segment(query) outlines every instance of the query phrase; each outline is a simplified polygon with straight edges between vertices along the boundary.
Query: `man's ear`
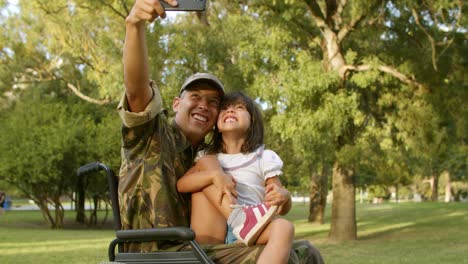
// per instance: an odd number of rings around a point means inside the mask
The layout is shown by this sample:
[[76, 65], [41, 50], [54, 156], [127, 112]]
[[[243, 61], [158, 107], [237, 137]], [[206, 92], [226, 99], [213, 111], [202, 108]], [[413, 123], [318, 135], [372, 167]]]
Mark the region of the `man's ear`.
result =
[[172, 104], [173, 110], [176, 114], [178, 111], [179, 106], [181, 98], [179, 97], [175, 97], [173, 101], [173, 106]]

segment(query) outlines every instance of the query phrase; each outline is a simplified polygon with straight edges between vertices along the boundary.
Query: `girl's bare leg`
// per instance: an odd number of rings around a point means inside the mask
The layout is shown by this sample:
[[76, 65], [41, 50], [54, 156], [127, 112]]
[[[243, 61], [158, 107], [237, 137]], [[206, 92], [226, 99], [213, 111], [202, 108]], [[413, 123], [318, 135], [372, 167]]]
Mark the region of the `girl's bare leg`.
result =
[[192, 193], [192, 204], [191, 223], [191, 227], [194, 231], [196, 235], [196, 241], [201, 244], [223, 244], [226, 234], [226, 218], [210, 203], [206, 197], [203, 192]]
[[232, 210], [230, 207], [230, 201], [224, 196], [220, 205], [219, 202], [219, 192], [214, 185], [211, 185], [202, 190], [202, 192], [192, 193], [192, 203], [191, 224], [191, 228], [195, 231], [196, 237], [196, 241], [202, 244], [224, 244], [227, 226], [227, 219]]
[[208, 201], [210, 202], [214, 209], [218, 211], [218, 213], [224, 216], [225, 224], [227, 219], [232, 211], [230, 207], [230, 202], [226, 195], [223, 196], [221, 202], [219, 200], [219, 191], [214, 185], [210, 185], [203, 189], [203, 193]]
[[268, 225], [259, 237], [256, 244], [267, 244], [257, 260], [257, 264], [287, 263], [288, 261], [291, 248], [294, 237], [294, 227], [292, 223], [285, 219], [280, 218], [276, 218]]

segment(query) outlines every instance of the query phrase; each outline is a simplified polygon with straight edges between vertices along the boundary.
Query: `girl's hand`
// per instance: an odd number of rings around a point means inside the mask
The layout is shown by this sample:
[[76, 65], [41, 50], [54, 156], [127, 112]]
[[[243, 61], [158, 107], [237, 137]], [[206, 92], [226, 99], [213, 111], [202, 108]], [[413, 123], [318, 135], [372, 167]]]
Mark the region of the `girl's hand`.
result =
[[269, 205], [276, 205], [281, 206], [288, 202], [290, 199], [290, 195], [289, 191], [285, 188], [281, 186], [279, 186], [275, 183], [271, 183], [266, 186], [265, 192], [266, 192], [265, 198], [265, 202]]
[[226, 195], [231, 204], [236, 204], [237, 200], [236, 201], [237, 194], [236, 187], [235, 189], [236, 183], [236, 182], [232, 175], [219, 171], [213, 178], [213, 183], [217, 188], [220, 192], [219, 193], [219, 199], [218, 199], [220, 206], [224, 195]]

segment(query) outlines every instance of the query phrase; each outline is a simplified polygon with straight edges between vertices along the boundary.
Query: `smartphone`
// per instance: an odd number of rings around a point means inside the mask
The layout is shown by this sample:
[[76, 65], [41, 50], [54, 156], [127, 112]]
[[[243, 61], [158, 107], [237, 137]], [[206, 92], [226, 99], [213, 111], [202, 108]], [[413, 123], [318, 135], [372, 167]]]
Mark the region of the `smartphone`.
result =
[[162, 0], [159, 0], [162, 5], [165, 9], [167, 11], [204, 11], [206, 6], [206, 0], [177, 0], [178, 4], [178, 6], [174, 7]]

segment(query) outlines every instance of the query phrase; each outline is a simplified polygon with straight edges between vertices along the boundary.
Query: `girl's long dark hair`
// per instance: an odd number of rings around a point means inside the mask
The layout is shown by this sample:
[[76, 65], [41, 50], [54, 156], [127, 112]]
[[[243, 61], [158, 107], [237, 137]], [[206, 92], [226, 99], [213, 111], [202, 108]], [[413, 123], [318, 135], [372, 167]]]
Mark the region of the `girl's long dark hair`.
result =
[[[233, 92], [225, 95], [221, 103], [220, 109], [223, 110], [230, 106], [235, 105], [239, 103], [245, 105], [247, 110], [251, 117], [251, 122], [249, 127], [246, 133], [246, 138], [244, 143], [241, 148], [241, 153], [249, 153], [255, 150], [263, 144], [264, 136], [263, 118], [259, 109], [253, 100], [242, 92]], [[207, 154], [214, 154], [222, 152], [225, 152], [224, 143], [223, 145], [222, 135], [217, 126], [216, 126], [213, 134], [213, 138], [207, 148]]]

